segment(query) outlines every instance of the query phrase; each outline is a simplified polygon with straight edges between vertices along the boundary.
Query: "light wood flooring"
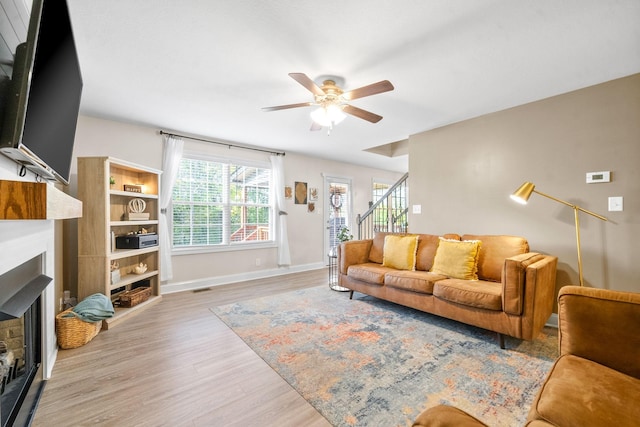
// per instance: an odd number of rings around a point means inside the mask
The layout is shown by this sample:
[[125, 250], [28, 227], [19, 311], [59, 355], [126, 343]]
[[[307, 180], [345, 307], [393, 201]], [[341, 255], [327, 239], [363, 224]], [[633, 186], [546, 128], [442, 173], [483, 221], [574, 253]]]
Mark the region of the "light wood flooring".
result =
[[210, 311], [211, 307], [312, 286], [327, 284], [327, 269], [215, 287], [197, 293], [193, 291], [164, 295], [162, 301], [123, 323], [107, 331], [102, 331], [93, 341], [78, 349], [60, 350], [51, 378], [47, 383], [35, 415], [34, 426], [247, 426], [301, 426], [322, 427], [331, 425], [325, 419], [221, 321]]

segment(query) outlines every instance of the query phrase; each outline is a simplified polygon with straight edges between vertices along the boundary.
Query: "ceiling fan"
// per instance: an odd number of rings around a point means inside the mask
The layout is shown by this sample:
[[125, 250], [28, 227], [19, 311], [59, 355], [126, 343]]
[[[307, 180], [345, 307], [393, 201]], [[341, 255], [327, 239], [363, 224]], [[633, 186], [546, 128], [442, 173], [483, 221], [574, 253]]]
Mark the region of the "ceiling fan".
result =
[[323, 81], [322, 87], [318, 85], [304, 73], [289, 73], [290, 76], [313, 94], [315, 100], [308, 102], [261, 108], [265, 111], [272, 111], [311, 106], [320, 106], [310, 114], [313, 120], [311, 130], [319, 130], [323, 127], [331, 128], [345, 118], [345, 113], [373, 123], [379, 122], [383, 117], [349, 104], [348, 101], [393, 90], [394, 86], [389, 81], [385, 80], [345, 92], [336, 83], [340, 78], [328, 76]]

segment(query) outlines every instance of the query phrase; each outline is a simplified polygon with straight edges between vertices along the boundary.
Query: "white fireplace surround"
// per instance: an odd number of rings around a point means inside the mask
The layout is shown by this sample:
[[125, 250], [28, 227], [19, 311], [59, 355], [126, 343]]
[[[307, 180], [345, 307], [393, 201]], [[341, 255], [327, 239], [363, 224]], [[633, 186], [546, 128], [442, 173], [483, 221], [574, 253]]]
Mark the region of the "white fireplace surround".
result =
[[36, 257], [41, 256], [42, 273], [49, 277], [54, 278], [44, 290], [41, 297], [42, 315], [42, 367], [43, 379], [49, 379], [57, 356], [57, 344], [55, 332], [55, 293], [54, 220], [25, 220], [15, 221], [0, 221], [0, 275], [5, 273], [22, 264]]

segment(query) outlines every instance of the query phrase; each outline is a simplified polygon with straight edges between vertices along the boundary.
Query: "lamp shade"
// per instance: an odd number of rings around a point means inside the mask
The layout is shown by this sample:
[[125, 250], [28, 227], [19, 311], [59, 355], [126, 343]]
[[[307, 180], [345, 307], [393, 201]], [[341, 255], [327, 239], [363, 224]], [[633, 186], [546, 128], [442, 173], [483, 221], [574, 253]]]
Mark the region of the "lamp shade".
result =
[[333, 104], [327, 107], [327, 115], [333, 124], [337, 124], [343, 121], [346, 117], [346, 116], [343, 112], [341, 107], [337, 105]]
[[510, 195], [511, 199], [521, 204], [526, 204], [534, 190], [535, 186], [532, 182], [526, 182], [520, 186], [513, 194]]
[[328, 119], [326, 110], [322, 107], [320, 107], [310, 113], [311, 119], [316, 123], [321, 126], [330, 126], [332, 122]]
[[331, 104], [326, 106], [323, 106], [311, 112], [310, 116], [314, 122], [322, 126], [327, 127], [331, 127], [343, 121], [346, 117], [339, 105]]

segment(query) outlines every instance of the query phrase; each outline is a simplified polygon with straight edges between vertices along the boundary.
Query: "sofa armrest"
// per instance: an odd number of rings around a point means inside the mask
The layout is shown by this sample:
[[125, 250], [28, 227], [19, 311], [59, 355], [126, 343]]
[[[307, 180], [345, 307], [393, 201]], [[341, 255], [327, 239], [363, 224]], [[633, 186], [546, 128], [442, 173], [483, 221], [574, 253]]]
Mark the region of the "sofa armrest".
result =
[[[539, 287], [542, 288], [535, 292], [532, 296], [541, 295], [540, 290], [545, 290], [549, 292], [543, 292], [543, 298], [548, 299], [549, 316], [552, 310], [555, 288], [557, 257], [530, 252], [505, 259], [502, 275], [502, 282], [503, 288], [502, 297], [503, 309], [506, 313], [514, 315], [522, 315], [525, 305], [525, 293], [530, 294]], [[525, 284], [529, 282], [531, 282], [527, 288], [530, 288], [528, 293]]]
[[337, 247], [338, 265], [340, 274], [347, 274], [347, 270], [349, 266], [369, 262], [369, 254], [373, 243], [373, 239], [367, 239], [365, 240], [354, 240], [343, 242]]
[[591, 360], [636, 378], [640, 378], [640, 298], [640, 294], [636, 293], [572, 286], [566, 286], [560, 289], [558, 300], [559, 332], [560, 355], [571, 354]]

